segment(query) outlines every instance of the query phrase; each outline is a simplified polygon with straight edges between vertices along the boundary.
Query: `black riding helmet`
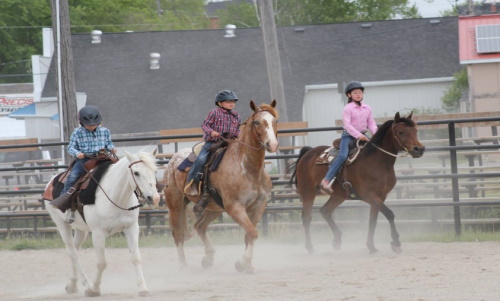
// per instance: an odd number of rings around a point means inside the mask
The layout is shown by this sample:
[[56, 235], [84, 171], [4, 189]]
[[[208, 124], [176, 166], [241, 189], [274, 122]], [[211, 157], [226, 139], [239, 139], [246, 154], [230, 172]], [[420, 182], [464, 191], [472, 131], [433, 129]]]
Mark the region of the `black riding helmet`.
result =
[[238, 98], [236, 94], [230, 90], [221, 90], [223, 91], [219, 91], [216, 95], [215, 101], [215, 105], [217, 105], [218, 102], [222, 102], [228, 100], [233, 100], [238, 101]]
[[98, 108], [94, 106], [89, 105], [84, 107], [79, 110], [78, 115], [78, 119], [80, 123], [80, 124], [89, 126], [96, 125], [100, 124], [102, 120], [102, 116]]
[[352, 81], [348, 83], [345, 88], [345, 93], [347, 97], [347, 94], [351, 92], [352, 90], [357, 89], [362, 89], [360, 90], [364, 91], [364, 87], [360, 82], [356, 81]]

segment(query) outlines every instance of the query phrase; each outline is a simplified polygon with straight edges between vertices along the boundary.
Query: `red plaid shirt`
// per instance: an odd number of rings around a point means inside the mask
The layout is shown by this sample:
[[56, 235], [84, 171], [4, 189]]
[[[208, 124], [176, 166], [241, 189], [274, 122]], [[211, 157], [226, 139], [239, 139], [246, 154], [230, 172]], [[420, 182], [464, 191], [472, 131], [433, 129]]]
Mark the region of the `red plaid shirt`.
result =
[[217, 141], [221, 138], [214, 138], [210, 136], [213, 131], [219, 132], [221, 135], [227, 133], [227, 138], [235, 138], [239, 136], [240, 132], [239, 128], [241, 124], [241, 116], [236, 112], [232, 110], [228, 111], [222, 108], [218, 107], [209, 112], [207, 117], [201, 126], [204, 133], [203, 139], [206, 141]]

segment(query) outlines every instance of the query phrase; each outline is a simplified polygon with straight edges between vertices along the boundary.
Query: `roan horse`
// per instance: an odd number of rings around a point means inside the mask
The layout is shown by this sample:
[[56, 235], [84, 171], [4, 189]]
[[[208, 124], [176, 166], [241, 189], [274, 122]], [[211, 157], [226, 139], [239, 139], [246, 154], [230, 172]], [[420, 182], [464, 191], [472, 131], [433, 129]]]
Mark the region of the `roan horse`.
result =
[[[78, 289], [78, 280], [80, 276], [84, 285], [87, 288], [85, 292], [86, 296], [99, 296], [102, 274], [107, 265], [105, 257], [105, 238], [109, 235], [124, 231], [127, 240], [132, 262], [135, 268], [139, 289], [139, 295], [147, 295], [148, 291], [142, 270], [141, 257], [138, 246], [139, 234], [138, 218], [139, 214], [139, 202], [134, 191], [138, 191], [148, 203], [158, 204], [160, 197], [156, 189], [156, 178], [155, 149], [153, 153], [143, 152], [133, 155], [127, 152], [125, 157], [121, 158], [118, 162], [110, 166], [101, 179], [95, 195], [95, 204], [82, 207], [85, 221], [79, 213], [75, 212], [75, 222], [69, 225], [65, 223], [65, 213], [50, 204], [49, 200], [45, 200], [46, 207], [52, 219], [55, 223], [66, 247], [66, 251], [72, 262], [72, 273], [69, 283], [66, 287], [66, 293], [76, 293]], [[92, 232], [92, 242], [97, 255], [97, 271], [95, 280], [91, 283], [80, 265], [78, 253], [82, 244], [87, 236], [88, 232]]]
[[[384, 203], [386, 197], [396, 184], [394, 165], [399, 151], [407, 152], [414, 158], [422, 157], [425, 148], [417, 138], [417, 128], [415, 122], [411, 119], [412, 113], [408, 116], [401, 118], [398, 112], [395, 116], [394, 120], [390, 120], [381, 125], [370, 141], [360, 152], [354, 162], [342, 168], [333, 185], [333, 192], [325, 204], [321, 207], [320, 212], [333, 232], [334, 238], [333, 245], [336, 250], [341, 249], [342, 234], [332, 218], [333, 211], [347, 199], [351, 199], [341, 187], [344, 178], [343, 173], [347, 173], [347, 179], [359, 198], [370, 205], [369, 231], [366, 245], [371, 253], [377, 252], [374, 243], [374, 236], [379, 210], [386, 217], [390, 224], [392, 240], [391, 245], [393, 252], [401, 253], [401, 245], [394, 221], [394, 214]], [[289, 169], [288, 173], [292, 172], [291, 183], [295, 183], [303, 204], [302, 219], [305, 232], [306, 248], [310, 253], [314, 252], [310, 234], [311, 212], [314, 200], [319, 191], [320, 184], [327, 171], [327, 164], [319, 165], [315, 163], [316, 158], [329, 146], [319, 146], [314, 148], [306, 147], [302, 148], [298, 159]]]
[[[202, 266], [207, 268], [212, 266], [215, 250], [206, 232], [208, 225], [225, 211], [237, 223], [245, 230], [245, 251], [241, 259], [236, 261], [235, 266], [238, 271], [253, 272], [252, 260], [255, 241], [258, 237], [256, 226], [266, 208], [272, 186], [270, 178], [264, 168], [265, 151], [276, 152], [278, 147], [277, 132], [277, 120], [276, 101], [272, 100], [271, 105], [263, 104], [257, 107], [252, 100], [249, 105], [254, 112], [244, 123], [239, 138], [230, 141], [224, 156], [217, 169], [210, 174], [210, 183], [217, 191], [223, 202], [223, 209], [212, 199], [202, 214], [195, 223], [194, 227], [205, 246], [205, 255], [202, 261]], [[183, 149], [176, 153], [169, 162], [164, 174], [164, 182], [167, 186], [164, 190], [169, 212], [169, 218], [173, 237], [178, 250], [179, 259], [182, 266], [187, 266], [184, 251], [184, 242], [192, 236], [188, 229], [187, 214], [186, 208], [190, 201], [197, 201], [193, 197], [185, 195], [183, 191], [186, 182], [187, 172], [181, 171], [177, 168], [190, 153], [192, 149]]]

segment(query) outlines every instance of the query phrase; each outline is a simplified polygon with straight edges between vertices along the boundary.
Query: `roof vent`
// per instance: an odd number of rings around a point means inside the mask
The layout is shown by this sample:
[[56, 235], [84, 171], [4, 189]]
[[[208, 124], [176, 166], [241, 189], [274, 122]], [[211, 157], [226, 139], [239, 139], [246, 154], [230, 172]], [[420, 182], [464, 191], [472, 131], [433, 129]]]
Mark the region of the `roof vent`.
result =
[[150, 53], [150, 69], [153, 70], [160, 69], [160, 61], [161, 55], [158, 53]]
[[428, 21], [430, 22], [428, 23], [433, 24], [439, 24], [442, 22], [438, 19], [432, 19]]
[[362, 23], [361, 26], [363, 28], [371, 28], [372, 27], [372, 23]]
[[298, 27], [294, 28], [294, 31], [299, 33], [303, 33], [305, 30], [305, 28], [303, 27]]
[[226, 34], [223, 36], [226, 38], [231, 38], [236, 36], [235, 34], [236, 26], [232, 24], [228, 24], [225, 26]]
[[94, 30], [91, 32], [92, 42], [90, 43], [94, 44], [98, 44], [102, 42], [101, 41], [102, 31], [98, 30]]

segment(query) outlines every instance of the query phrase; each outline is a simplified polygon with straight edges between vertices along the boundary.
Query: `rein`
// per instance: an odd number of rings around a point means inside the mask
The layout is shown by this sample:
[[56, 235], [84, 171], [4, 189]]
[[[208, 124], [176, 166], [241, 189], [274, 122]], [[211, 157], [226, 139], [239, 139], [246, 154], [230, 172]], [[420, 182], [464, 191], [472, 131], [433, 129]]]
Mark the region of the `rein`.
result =
[[404, 150], [406, 152], [402, 155], [394, 154], [385, 150], [371, 142], [368, 143], [370, 143], [376, 148], [381, 151], [387, 154], [396, 158], [401, 157], [406, 157], [409, 155], [409, 151], [408, 150], [401, 142], [398, 138], [396, 134], [394, 129], [396, 125], [394, 122], [391, 127], [392, 133], [393, 131], [394, 138]]
[[[113, 205], [122, 210], [129, 211], [130, 211], [134, 210], [143, 206], [142, 202], [137, 205], [127, 208], [122, 207], [116, 204], [107, 194], [98, 182], [91, 176], [92, 179], [103, 192], [106, 197]], [[132, 171], [131, 166], [144, 161], [140, 160], [139, 161], [135, 161], [130, 164], [129, 164], [128, 168], [129, 168], [135, 183], [136, 187], [135, 191], [138, 191], [139, 194], [142, 195], [142, 192], [139, 187], [134, 176]]]

